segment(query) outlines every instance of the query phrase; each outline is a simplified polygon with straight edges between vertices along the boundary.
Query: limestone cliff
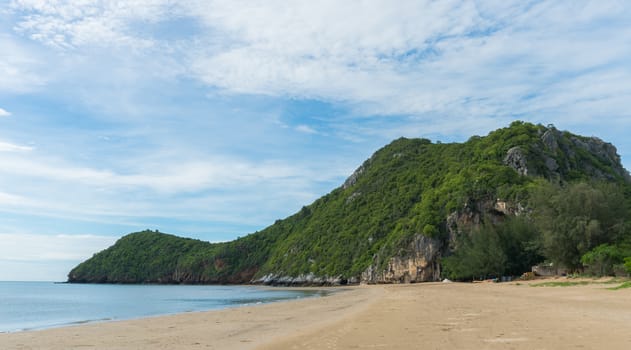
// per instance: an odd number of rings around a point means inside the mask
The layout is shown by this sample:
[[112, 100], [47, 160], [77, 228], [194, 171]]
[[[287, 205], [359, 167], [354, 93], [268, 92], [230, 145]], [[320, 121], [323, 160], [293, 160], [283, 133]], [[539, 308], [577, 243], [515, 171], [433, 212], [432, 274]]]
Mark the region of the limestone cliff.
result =
[[435, 281], [440, 279], [440, 266], [438, 260], [442, 247], [442, 243], [440, 240], [427, 237], [421, 234], [415, 234], [412, 241], [406, 249], [407, 254], [388, 258], [385, 269], [380, 268], [381, 263], [379, 255], [375, 255], [373, 263], [361, 274], [361, 282], [370, 284], [379, 283], [409, 283]]

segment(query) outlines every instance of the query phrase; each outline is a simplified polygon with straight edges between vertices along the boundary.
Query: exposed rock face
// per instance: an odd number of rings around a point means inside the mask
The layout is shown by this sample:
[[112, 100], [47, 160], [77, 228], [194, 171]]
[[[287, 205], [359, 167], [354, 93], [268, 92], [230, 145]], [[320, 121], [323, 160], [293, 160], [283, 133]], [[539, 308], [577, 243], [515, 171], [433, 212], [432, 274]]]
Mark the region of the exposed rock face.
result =
[[555, 128], [552, 127], [546, 131], [545, 132], [542, 136], [541, 139], [544, 144], [550, 151], [555, 152], [559, 149], [559, 146], [558, 141], [561, 136], [561, 133]]
[[365, 168], [364, 168], [363, 164], [350, 175], [346, 180], [343, 185], [343, 189], [346, 189], [354, 185], [359, 177], [363, 172]]
[[515, 203], [511, 202], [503, 201], [501, 199], [497, 199], [493, 204], [493, 208], [496, 213], [500, 213], [506, 216], [510, 215], [514, 216], [518, 216], [522, 214], [524, 210], [523, 206], [519, 203]]
[[[550, 179], [558, 179], [563, 178], [562, 174], [574, 172], [586, 174], [595, 179], [611, 180], [618, 176], [625, 178], [627, 181], [631, 181], [631, 177], [620, 162], [620, 157], [615, 146], [596, 137], [582, 137], [565, 134], [550, 124], [541, 135], [541, 144], [532, 146], [529, 153], [524, 151], [521, 147], [516, 146], [509, 149], [503, 161], [505, 165], [510, 166], [523, 176], [535, 176], [542, 175]], [[589, 158], [596, 159], [611, 170], [602, 171], [602, 165], [595, 165]], [[541, 160], [542, 164], [533, 166], [537, 159]]]
[[558, 172], [559, 166], [556, 160], [555, 159], [548, 156], [545, 156], [544, 159], [545, 165], [548, 172], [553, 174]]
[[354, 185], [365, 170], [370, 160], [369, 160], [365, 162], [352, 173], [346, 180], [343, 185], [343, 189], [346, 189]]
[[343, 189], [346, 189], [352, 186], [357, 183], [358, 180], [370, 165], [374, 159], [376, 155], [377, 154], [374, 154], [368, 159], [360, 166], [347, 178], [342, 186]]
[[[591, 137], [586, 139], [582, 139], [574, 136], [570, 138], [571, 141], [575, 146], [580, 148], [610, 165], [614, 172], [616, 174], [625, 178], [629, 181], [629, 174], [622, 166], [620, 162], [620, 157], [617, 153], [617, 149], [612, 144], [604, 142], [604, 141], [596, 137]], [[603, 173], [600, 169], [594, 168], [590, 166], [583, 169], [584, 170], [597, 178], [608, 179], [612, 178], [611, 174]]]
[[440, 280], [440, 267], [438, 263], [438, 259], [442, 248], [442, 244], [439, 240], [427, 237], [418, 233], [414, 238], [410, 245], [411, 254], [408, 256], [389, 258], [386, 269], [380, 271], [378, 257], [375, 257], [375, 261], [362, 273], [361, 282], [370, 284], [377, 283], [404, 283], [419, 282], [436, 281]]
[[505, 158], [504, 159], [504, 164], [511, 167], [516, 170], [519, 174], [524, 176], [527, 175], [534, 175], [533, 171], [528, 168], [527, 159], [524, 153], [520, 147], [516, 146], [509, 149]]
[[270, 274], [256, 280], [252, 280], [251, 283], [278, 286], [335, 286], [351, 284], [358, 284], [360, 279], [356, 278], [344, 279], [339, 276], [332, 277], [328, 276], [317, 276], [311, 273], [309, 274], [304, 274], [297, 276], [285, 276]]
[[348, 197], [347, 198], [345, 202], [347, 204], [351, 203], [357, 198], [361, 196], [361, 192], [354, 192]]
[[456, 240], [460, 235], [471, 232], [482, 224], [483, 218], [489, 220], [495, 224], [499, 223], [509, 216], [519, 216], [524, 214], [527, 210], [523, 207], [521, 203], [501, 200], [499, 198], [495, 200], [486, 200], [466, 203], [462, 209], [453, 212], [446, 218], [446, 228], [448, 236], [447, 244], [443, 249], [448, 253], [456, 248]]

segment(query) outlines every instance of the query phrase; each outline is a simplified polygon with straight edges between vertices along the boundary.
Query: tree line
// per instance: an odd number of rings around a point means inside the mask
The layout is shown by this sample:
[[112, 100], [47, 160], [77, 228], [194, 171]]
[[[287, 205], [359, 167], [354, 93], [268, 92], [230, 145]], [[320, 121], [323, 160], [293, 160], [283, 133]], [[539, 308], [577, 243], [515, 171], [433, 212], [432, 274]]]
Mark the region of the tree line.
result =
[[545, 261], [572, 271], [600, 276], [631, 272], [631, 224], [628, 195], [628, 186], [603, 182], [577, 182], [563, 185], [541, 180], [531, 191], [527, 209], [518, 216], [506, 217], [494, 224], [489, 216], [480, 226], [458, 237], [453, 254], [443, 259], [444, 274], [450, 278], [463, 280], [510, 275], [517, 275], [530, 270], [532, 265]]

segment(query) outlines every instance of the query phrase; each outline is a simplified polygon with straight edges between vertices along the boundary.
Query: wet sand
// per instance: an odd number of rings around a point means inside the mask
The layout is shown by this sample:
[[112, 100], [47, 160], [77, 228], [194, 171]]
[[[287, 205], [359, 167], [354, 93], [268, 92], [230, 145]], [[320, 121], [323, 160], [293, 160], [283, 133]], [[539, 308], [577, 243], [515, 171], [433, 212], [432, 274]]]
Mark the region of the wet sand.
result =
[[102, 323], [20, 333], [0, 334], [0, 349], [631, 349], [631, 289], [613, 291], [605, 289], [616, 285], [596, 284], [567, 287], [532, 287], [523, 282], [496, 284], [429, 283], [425, 284], [352, 287], [343, 292], [326, 297], [215, 311], [158, 317], [138, 320]]

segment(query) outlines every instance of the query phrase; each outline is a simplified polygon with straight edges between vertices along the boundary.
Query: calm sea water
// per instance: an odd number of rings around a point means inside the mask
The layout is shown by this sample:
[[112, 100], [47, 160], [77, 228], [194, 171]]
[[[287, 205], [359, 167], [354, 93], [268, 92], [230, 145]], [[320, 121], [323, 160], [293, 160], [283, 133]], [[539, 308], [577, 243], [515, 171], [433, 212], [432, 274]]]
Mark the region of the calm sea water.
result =
[[0, 332], [10, 332], [57, 327], [61, 326], [101, 321], [130, 319], [177, 313], [209, 310], [307, 297], [320, 295], [319, 291], [304, 291], [270, 290], [247, 286], [196, 286], [174, 285], [103, 285], [81, 284], [57, 284], [50, 282], [0, 282]]

